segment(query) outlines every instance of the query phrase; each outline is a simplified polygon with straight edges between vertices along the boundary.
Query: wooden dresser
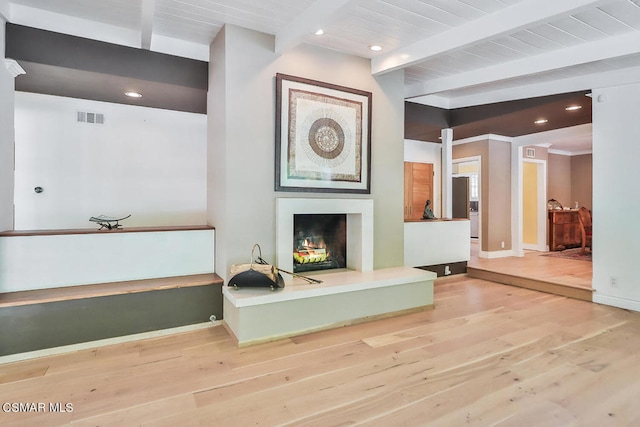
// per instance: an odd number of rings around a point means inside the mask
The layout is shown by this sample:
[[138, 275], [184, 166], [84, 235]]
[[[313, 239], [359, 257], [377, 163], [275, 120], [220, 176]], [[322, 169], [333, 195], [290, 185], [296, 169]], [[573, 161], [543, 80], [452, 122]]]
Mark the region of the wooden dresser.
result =
[[581, 246], [581, 235], [579, 219], [577, 210], [548, 210], [548, 237], [549, 249], [552, 251], [561, 250], [572, 247], [577, 247]]

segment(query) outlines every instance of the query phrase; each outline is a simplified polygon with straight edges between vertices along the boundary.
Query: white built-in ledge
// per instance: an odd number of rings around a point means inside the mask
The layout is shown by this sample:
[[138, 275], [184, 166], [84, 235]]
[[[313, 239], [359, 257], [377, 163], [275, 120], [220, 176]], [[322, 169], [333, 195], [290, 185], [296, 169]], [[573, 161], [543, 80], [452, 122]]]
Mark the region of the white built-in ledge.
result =
[[368, 319], [404, 313], [411, 310], [427, 308], [433, 306], [433, 282], [436, 277], [435, 273], [418, 269], [405, 267], [398, 267], [365, 272], [351, 271], [343, 271], [313, 275], [324, 282], [320, 284], [310, 284], [300, 279], [295, 279], [283, 289], [272, 291], [265, 288], [243, 288], [223, 287], [223, 318], [227, 327], [235, 337], [240, 346], [273, 340], [340, 326]]
[[405, 221], [404, 228], [404, 244], [405, 266], [416, 267], [450, 264], [469, 261], [471, 240], [470, 233], [470, 221], [466, 219], [440, 220], [421, 220]]
[[15, 292], [95, 284], [214, 273], [214, 228], [209, 226], [157, 227], [125, 227], [115, 230], [83, 229], [79, 230], [56, 230], [12, 231], [0, 233], [0, 293]]

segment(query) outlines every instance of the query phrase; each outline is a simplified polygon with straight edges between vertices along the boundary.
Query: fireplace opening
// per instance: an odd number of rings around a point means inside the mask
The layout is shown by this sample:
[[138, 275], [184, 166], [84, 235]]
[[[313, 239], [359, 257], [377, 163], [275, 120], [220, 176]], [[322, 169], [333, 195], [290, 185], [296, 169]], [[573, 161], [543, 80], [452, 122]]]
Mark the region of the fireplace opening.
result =
[[297, 273], [346, 267], [346, 214], [294, 214], [293, 264], [293, 271]]

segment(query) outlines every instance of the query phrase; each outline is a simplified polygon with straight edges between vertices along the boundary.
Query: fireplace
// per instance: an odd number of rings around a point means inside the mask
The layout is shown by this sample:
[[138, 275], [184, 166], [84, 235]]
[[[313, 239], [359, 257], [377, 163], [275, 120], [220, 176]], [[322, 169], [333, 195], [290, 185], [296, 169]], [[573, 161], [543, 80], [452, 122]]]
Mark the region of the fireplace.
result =
[[346, 214], [294, 214], [293, 259], [294, 272], [299, 273], [311, 271], [346, 268], [347, 245]]
[[[373, 200], [367, 199], [348, 199], [340, 198], [332, 199], [310, 198], [277, 198], [276, 203], [276, 263], [279, 268], [290, 271], [294, 271], [292, 251], [294, 247], [294, 216], [302, 214], [339, 214], [346, 216], [346, 244], [345, 259], [346, 269], [364, 272], [373, 271]], [[284, 280], [291, 280], [288, 276]]]

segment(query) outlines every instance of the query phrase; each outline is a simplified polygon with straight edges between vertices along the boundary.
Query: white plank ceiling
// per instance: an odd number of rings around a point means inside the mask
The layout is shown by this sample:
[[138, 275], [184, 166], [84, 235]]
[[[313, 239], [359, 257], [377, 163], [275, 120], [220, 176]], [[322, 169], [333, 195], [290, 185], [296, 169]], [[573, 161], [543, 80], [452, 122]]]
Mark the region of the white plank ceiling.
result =
[[[565, 92], [592, 89], [596, 87], [640, 81], [640, 0], [0, 0], [9, 4], [9, 22], [43, 28], [63, 15], [68, 18], [64, 25], [74, 34], [73, 26], [93, 22], [108, 26], [111, 32], [138, 33], [139, 47], [153, 48], [155, 38], [175, 39], [191, 45], [207, 46], [226, 23], [275, 35], [276, 51], [282, 51], [302, 43], [309, 43], [371, 59], [373, 75], [404, 68], [406, 98], [442, 107], [455, 108], [492, 102]], [[382, 46], [382, 52], [371, 52], [368, 47], [374, 44]], [[313, 35], [318, 28], [324, 29], [324, 36]]]

